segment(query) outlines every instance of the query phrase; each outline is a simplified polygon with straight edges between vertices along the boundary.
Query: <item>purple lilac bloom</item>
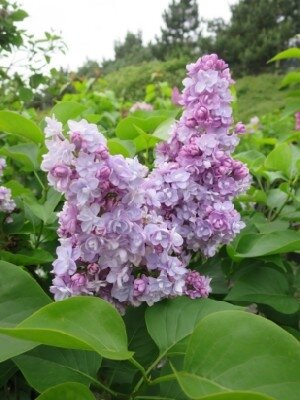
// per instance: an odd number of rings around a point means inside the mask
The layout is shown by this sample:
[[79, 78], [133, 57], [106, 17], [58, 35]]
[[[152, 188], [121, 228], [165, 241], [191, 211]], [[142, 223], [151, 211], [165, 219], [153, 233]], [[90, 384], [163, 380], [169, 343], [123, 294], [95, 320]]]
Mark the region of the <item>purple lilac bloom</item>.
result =
[[296, 112], [298, 113], [295, 113], [295, 130], [300, 131], [300, 112]]
[[[12, 198], [11, 191], [10, 189], [5, 187], [6, 186], [0, 186], [0, 212], [3, 213], [8, 214], [5, 219], [6, 224], [7, 223], [11, 223], [12, 219], [10, 215], [14, 210], [16, 208], [16, 204]], [[6, 162], [4, 158], [0, 158], [0, 179], [3, 175], [3, 171], [6, 166]]]
[[153, 105], [149, 103], [143, 102], [135, 102], [131, 107], [129, 111], [132, 113], [138, 110], [148, 111], [152, 111], [153, 109]]
[[184, 82], [184, 90], [179, 96], [183, 109], [182, 117], [171, 129], [169, 140], [156, 146], [155, 165], [151, 172], [136, 159], [129, 159], [119, 155], [110, 155], [106, 145], [106, 140], [94, 124], [88, 124], [85, 120], [68, 122], [69, 130], [67, 138], [63, 137], [61, 124], [56, 119], [47, 119], [46, 131], [48, 152], [43, 158], [42, 169], [48, 173], [49, 184], [65, 195], [65, 204], [59, 215], [59, 233], [61, 245], [57, 250], [57, 258], [53, 264], [54, 279], [51, 290], [56, 300], [79, 294], [94, 295], [111, 302], [121, 311], [128, 303], [136, 306], [145, 301], [150, 305], [164, 298], [186, 295], [192, 298], [207, 297], [211, 291], [209, 278], [187, 268], [194, 251], [200, 251], [204, 257], [212, 257], [222, 244], [229, 243], [244, 226], [239, 214], [234, 208], [233, 199], [248, 188], [250, 181], [249, 171], [245, 165], [230, 156], [245, 129], [242, 122], [233, 127], [230, 87], [232, 81], [227, 64], [213, 54], [202, 57], [195, 63], [187, 66], [188, 75]]

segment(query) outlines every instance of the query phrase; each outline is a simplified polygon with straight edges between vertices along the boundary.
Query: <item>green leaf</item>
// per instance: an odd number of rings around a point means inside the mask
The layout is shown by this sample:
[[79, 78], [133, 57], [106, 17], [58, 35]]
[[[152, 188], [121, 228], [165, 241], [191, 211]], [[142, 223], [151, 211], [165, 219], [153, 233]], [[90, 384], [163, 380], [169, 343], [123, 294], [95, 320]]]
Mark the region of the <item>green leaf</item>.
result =
[[142, 305], [138, 307], [132, 307], [127, 310], [125, 315], [123, 319], [125, 323], [128, 337], [129, 349], [134, 352], [134, 358], [144, 366], [151, 364], [158, 355], [157, 347], [152, 339], [148, 333], [145, 321], [145, 311], [148, 309]]
[[296, 231], [292, 230], [287, 230], [285, 231], [273, 232], [269, 234], [262, 235], [258, 234], [251, 234], [243, 235], [239, 241], [234, 256], [242, 258], [258, 257], [265, 255], [279, 254], [296, 251], [300, 250], [300, 233]]
[[46, 391], [36, 398], [36, 400], [95, 400], [95, 398], [90, 390], [85, 386], [79, 383], [69, 382], [58, 385], [46, 390]]
[[22, 266], [34, 265], [51, 263], [54, 259], [53, 255], [46, 250], [37, 248], [38, 249], [24, 249], [18, 253], [14, 253], [4, 250], [0, 250], [0, 259], [4, 261], [10, 262], [10, 263]]
[[[226, 388], [216, 384], [205, 378], [190, 373], [184, 372], [178, 372], [174, 371], [177, 379], [183, 392], [188, 395], [190, 399], [213, 400], [274, 400], [274, 398], [258, 393], [252, 392], [230, 391]], [[201, 393], [209, 395], [201, 396]], [[208, 394], [213, 393], [215, 394]]]
[[75, 297], [60, 302], [52, 303], [44, 307], [18, 325], [15, 329], [0, 329], [0, 333], [6, 334], [13, 337], [35, 341], [42, 344], [70, 349], [88, 350], [92, 350], [104, 357], [111, 359], [121, 360], [130, 358], [132, 354], [127, 349], [127, 340], [125, 328], [122, 318], [117, 311], [112, 305], [101, 299], [93, 297]]
[[31, 143], [32, 144], [26, 143], [8, 147], [4, 147], [0, 150], [0, 154], [4, 155], [13, 159], [19, 162], [23, 165], [23, 171], [30, 172], [39, 169], [39, 163], [38, 158], [39, 150], [37, 146]]
[[[300, 346], [296, 339], [285, 331], [267, 319], [249, 313], [238, 311], [224, 311], [211, 314], [201, 320], [191, 336], [186, 353], [184, 365], [184, 372], [198, 377], [199, 381], [193, 381], [193, 398], [200, 398], [206, 394], [231, 390], [259, 392], [273, 397], [279, 400], [297, 400], [300, 388], [300, 376], [299, 372], [300, 358]], [[179, 380], [185, 392], [191, 389], [185, 385]]]
[[15, 21], [21, 21], [25, 19], [27, 16], [28, 18], [28, 14], [25, 10], [19, 9], [15, 11], [10, 14], [10, 18], [14, 20]]
[[233, 305], [225, 302], [208, 299], [198, 299], [192, 300], [185, 297], [179, 297], [174, 299], [162, 301], [147, 309], [145, 314], [147, 328], [150, 335], [158, 347], [161, 353], [167, 352], [167, 351], [184, 338], [192, 333], [196, 325], [202, 318], [211, 313], [223, 310], [235, 309]]
[[43, 75], [43, 74], [36, 73], [31, 76], [29, 81], [32, 88], [37, 88], [41, 83], [45, 83], [46, 79]]
[[40, 393], [53, 386], [67, 382], [77, 382], [88, 386], [97, 380], [97, 373], [101, 363], [101, 357], [93, 352], [77, 350], [62, 349], [44, 346], [40, 346], [32, 350], [13, 359], [13, 360], [21, 371], [29, 385]]
[[[21, 268], [0, 260], [0, 326], [14, 326], [29, 316], [38, 309], [43, 306], [50, 303], [50, 299], [31, 276]], [[30, 342], [12, 338], [0, 334], [0, 362], [22, 353], [33, 348], [36, 344]]]
[[24, 87], [20, 87], [19, 92], [19, 97], [21, 101], [28, 102], [32, 100], [34, 95], [31, 89]]
[[112, 155], [116, 155], [120, 154], [127, 158], [128, 157], [134, 157], [136, 151], [135, 146], [133, 142], [129, 140], [122, 140], [115, 138], [114, 139], [110, 139], [107, 141], [107, 145], [109, 150]]
[[69, 101], [64, 101], [62, 102], [58, 102], [52, 109], [50, 113], [50, 115], [55, 115], [55, 116], [61, 123], [66, 124], [68, 120], [76, 119], [78, 117], [84, 112], [87, 108], [81, 104], [75, 102]]
[[164, 121], [169, 118], [167, 115], [161, 114], [163, 115], [157, 115], [149, 117], [141, 118], [130, 116], [120, 121], [116, 128], [116, 136], [121, 139], [127, 140], [131, 140], [137, 137], [140, 134], [136, 128], [142, 129], [145, 133], [149, 134], [153, 133], [158, 126]]
[[235, 155], [235, 158], [247, 164], [247, 165], [250, 170], [250, 171], [254, 172], [260, 169], [266, 158], [264, 154], [259, 152], [255, 150], [251, 150], [243, 152], [242, 152]]
[[284, 192], [278, 188], [274, 189], [272, 189], [268, 191], [267, 200], [267, 206], [272, 209], [279, 209], [284, 205], [288, 198], [288, 194]]
[[265, 167], [271, 170], [278, 171], [282, 171], [287, 177], [291, 177], [293, 164], [293, 156], [291, 146], [286, 143], [281, 143], [274, 148], [268, 155], [265, 162]]
[[0, 322], [1, 326], [14, 326], [29, 316], [35, 311], [52, 301], [50, 299], [31, 276], [21, 268], [3, 261], [0, 261]]
[[55, 191], [54, 189], [50, 188], [47, 194], [47, 199], [44, 204], [38, 203], [35, 198], [26, 196], [23, 197], [23, 201], [31, 212], [38, 218], [43, 221], [45, 225], [53, 223], [57, 219], [57, 215], [54, 211], [56, 207], [61, 199], [61, 194]]
[[[190, 373], [184, 372], [178, 372], [174, 371], [181, 388], [188, 397], [192, 399], [211, 400], [273, 400], [274, 398], [258, 393], [250, 392], [230, 391], [226, 388], [216, 384], [205, 378]], [[203, 396], [202, 393], [207, 394]]]
[[15, 180], [11, 180], [5, 183], [5, 187], [10, 188], [12, 193], [12, 197], [16, 197], [21, 195], [30, 196], [28, 197], [33, 196], [33, 195], [32, 191], [24, 186], [19, 182]]
[[228, 301], [259, 303], [268, 305], [280, 312], [286, 314], [292, 314], [297, 312], [300, 308], [299, 302], [289, 294], [289, 285], [285, 275], [275, 269], [266, 267], [255, 267], [251, 266], [235, 281], [233, 287], [225, 299]]
[[169, 137], [172, 131], [172, 129], [175, 125], [176, 121], [174, 118], [169, 118], [160, 124], [155, 130], [152, 135], [157, 138], [161, 140], [167, 140]]
[[286, 231], [289, 227], [289, 221], [285, 221], [277, 219], [271, 222], [270, 222], [266, 220], [263, 222], [259, 223], [255, 223], [255, 225], [260, 233], [263, 234], [268, 234], [274, 232], [282, 231]]
[[271, 62], [284, 59], [296, 58], [300, 58], [300, 49], [298, 48], [290, 48], [288, 49], [283, 51], [279, 53], [271, 59], [267, 63]]
[[284, 77], [281, 83], [282, 88], [283, 87], [288, 86], [295, 83], [300, 83], [300, 72], [296, 71], [292, 71], [288, 73], [287, 73]]
[[25, 139], [27, 139], [38, 144], [44, 142], [44, 136], [40, 128], [32, 121], [14, 112], [10, 111], [0, 111], [0, 131], [15, 135], [20, 136]]
[[0, 363], [0, 388], [6, 383], [8, 379], [10, 379], [13, 374], [18, 370], [16, 366], [11, 360], [7, 360], [7, 361]]

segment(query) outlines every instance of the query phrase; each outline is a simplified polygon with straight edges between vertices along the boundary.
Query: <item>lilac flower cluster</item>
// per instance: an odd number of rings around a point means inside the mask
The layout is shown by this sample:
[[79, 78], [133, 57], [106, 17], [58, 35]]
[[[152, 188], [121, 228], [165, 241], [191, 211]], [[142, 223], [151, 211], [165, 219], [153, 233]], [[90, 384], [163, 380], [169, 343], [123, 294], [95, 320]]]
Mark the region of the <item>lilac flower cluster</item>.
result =
[[229, 87], [231, 80], [226, 64], [214, 55], [204, 57], [188, 67], [189, 73], [182, 96], [184, 111], [181, 119], [175, 126], [167, 143], [159, 144], [156, 153], [156, 165], [151, 173], [136, 159], [127, 159], [120, 155], [111, 156], [106, 145], [106, 140], [94, 124], [88, 124], [86, 120], [68, 122], [68, 138], [64, 137], [62, 124], [54, 118], [46, 118], [47, 125], [45, 130], [48, 152], [43, 158], [42, 169], [48, 173], [48, 181], [55, 189], [64, 194], [66, 199], [63, 209], [59, 214], [59, 227], [60, 245], [57, 250], [57, 258], [53, 264], [53, 272], [55, 276], [51, 290], [56, 300], [79, 294], [96, 295], [113, 303], [121, 310], [128, 304], [138, 305], [144, 301], [150, 305], [163, 298], [186, 295], [192, 298], [207, 297], [211, 290], [210, 279], [188, 269], [189, 262], [194, 251], [200, 250], [205, 256], [212, 256], [221, 244], [228, 243], [243, 226], [238, 213], [234, 210], [232, 199], [249, 186], [249, 176], [247, 168], [241, 163], [232, 159], [230, 155], [238, 141], [237, 134], [244, 133], [244, 126], [240, 123], [236, 125], [234, 133], [228, 129], [232, 123]]
[[153, 105], [149, 103], [143, 102], [135, 102], [131, 107], [129, 111], [132, 113], [139, 110], [146, 111], [152, 111], [153, 109]]
[[[13, 212], [16, 206], [15, 202], [14, 201], [11, 196], [11, 190], [3, 186], [0, 186], [0, 212], [7, 214], [9, 214]], [[0, 159], [0, 179], [3, 175], [3, 171], [6, 165], [6, 163], [5, 159], [1, 158]], [[6, 220], [7, 223], [12, 222], [11, 217], [7, 215]]]
[[300, 112], [296, 112], [295, 115], [295, 130], [299, 131], [300, 129]]
[[184, 109], [181, 119], [174, 127], [167, 143], [158, 144], [156, 155], [156, 167], [148, 177], [145, 184], [147, 199], [147, 203], [167, 222], [168, 227], [175, 226], [177, 231], [184, 240], [183, 248], [189, 250], [200, 251], [206, 256], [210, 257], [214, 255], [221, 244], [229, 243], [244, 226], [239, 214], [234, 208], [233, 201], [234, 197], [243, 192], [248, 188], [250, 181], [248, 168], [239, 161], [232, 159], [231, 154], [238, 142], [238, 135], [246, 132], [243, 123], [238, 123], [233, 131], [229, 129], [233, 121], [232, 116], [230, 86], [232, 82], [229, 70], [224, 62], [213, 54], [201, 58], [194, 64], [187, 65], [188, 77], [183, 81], [184, 88], [181, 98]]
[[62, 124], [54, 119], [47, 118], [46, 135], [48, 152], [44, 157], [41, 168], [48, 173], [49, 183], [57, 190], [65, 194], [66, 201], [62, 211], [59, 215], [59, 224], [60, 245], [57, 250], [57, 258], [52, 266], [55, 276], [51, 290], [57, 300], [73, 295], [86, 294], [94, 294], [114, 303], [120, 308], [127, 303], [137, 305], [144, 301], [150, 305], [164, 297], [184, 294], [187, 259], [185, 255], [181, 256], [182, 237], [177, 233], [175, 227], [171, 227], [150, 207], [145, 204], [145, 193], [143, 184], [148, 171], [137, 159], [126, 159], [122, 156], [109, 154], [104, 136], [99, 133], [96, 126], [83, 120], [79, 122], [69, 121], [69, 139], [65, 139], [62, 130]]

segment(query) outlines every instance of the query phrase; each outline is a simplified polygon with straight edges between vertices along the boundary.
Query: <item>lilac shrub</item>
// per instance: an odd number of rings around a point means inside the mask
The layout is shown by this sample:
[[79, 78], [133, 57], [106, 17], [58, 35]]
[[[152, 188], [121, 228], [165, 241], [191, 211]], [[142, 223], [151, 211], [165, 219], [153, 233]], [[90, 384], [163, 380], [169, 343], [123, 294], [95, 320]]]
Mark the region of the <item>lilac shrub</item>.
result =
[[[5, 219], [7, 223], [11, 222], [11, 218], [9, 214], [11, 214], [14, 210], [16, 206], [16, 205], [11, 195], [11, 190], [7, 188], [4, 186], [0, 186], [0, 212], [6, 214], [8, 214]], [[6, 165], [6, 163], [5, 159], [1, 158], [0, 159], [0, 179], [3, 175], [3, 171]]]
[[232, 158], [231, 154], [238, 142], [238, 135], [244, 133], [245, 127], [239, 122], [232, 131], [232, 117], [230, 87], [232, 81], [226, 64], [215, 55], [201, 57], [195, 64], [188, 65], [188, 78], [184, 80], [184, 88], [180, 101], [184, 108], [181, 119], [175, 124], [168, 141], [157, 146], [155, 167], [151, 172], [135, 158], [131, 159], [109, 154], [104, 136], [98, 132], [97, 126], [84, 120], [68, 122], [69, 131], [66, 139], [61, 122], [48, 118], [45, 132], [48, 151], [42, 162], [42, 169], [48, 173], [49, 184], [66, 196], [63, 209], [59, 214], [59, 227], [60, 245], [57, 250], [57, 258], [53, 264], [53, 272], [55, 276], [51, 290], [56, 300], [79, 294], [95, 295], [111, 302], [122, 311], [127, 304], [138, 305], [145, 301], [150, 305], [164, 298], [185, 295], [191, 298], [207, 297], [211, 290], [210, 279], [187, 267], [194, 252], [199, 251], [206, 257], [212, 257], [222, 244], [229, 243], [244, 226], [233, 204], [234, 197], [247, 189], [250, 179], [247, 167]]

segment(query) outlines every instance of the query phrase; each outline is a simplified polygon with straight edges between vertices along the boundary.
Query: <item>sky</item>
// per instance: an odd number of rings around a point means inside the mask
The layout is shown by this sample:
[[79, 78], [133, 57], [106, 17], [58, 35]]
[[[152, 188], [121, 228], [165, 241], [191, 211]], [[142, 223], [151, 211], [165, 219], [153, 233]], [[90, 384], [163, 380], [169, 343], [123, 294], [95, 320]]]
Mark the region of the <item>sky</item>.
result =
[[[113, 58], [114, 53], [113, 48], [115, 40], [123, 40], [128, 30], [134, 32], [141, 31], [146, 44], [158, 34], [163, 23], [162, 14], [167, 7], [171, 0], [19, 0], [19, 2], [28, 13], [29, 17], [19, 25], [37, 36], [41, 36], [43, 32], [52, 29], [56, 32], [60, 33], [68, 47], [65, 55], [56, 55], [52, 61], [52, 66], [75, 69], [81, 65], [88, 59], [100, 61], [104, 58], [106, 59]], [[236, 0], [198, 0], [200, 16], [206, 19], [222, 17], [227, 21], [230, 17], [230, 5], [236, 2]]]

